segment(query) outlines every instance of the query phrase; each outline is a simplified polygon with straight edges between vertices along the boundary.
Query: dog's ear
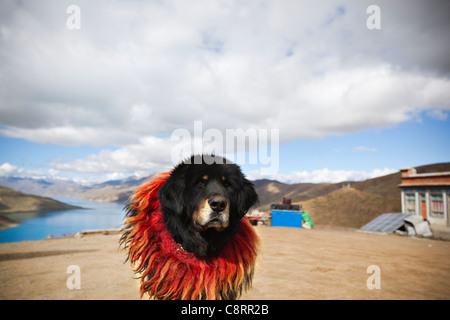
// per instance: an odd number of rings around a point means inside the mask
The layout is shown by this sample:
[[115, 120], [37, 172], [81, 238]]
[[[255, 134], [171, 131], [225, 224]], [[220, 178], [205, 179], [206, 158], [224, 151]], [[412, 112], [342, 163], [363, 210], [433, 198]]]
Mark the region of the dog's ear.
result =
[[248, 180], [244, 178], [243, 179], [243, 188], [238, 193], [238, 211], [241, 218], [247, 213], [250, 208], [258, 203], [258, 196], [254, 188], [254, 187], [253, 183]]
[[183, 212], [185, 205], [183, 196], [184, 192], [184, 184], [182, 180], [173, 179], [169, 178], [166, 182], [160, 189], [158, 194], [159, 200], [161, 206], [169, 209], [176, 214], [180, 214]]

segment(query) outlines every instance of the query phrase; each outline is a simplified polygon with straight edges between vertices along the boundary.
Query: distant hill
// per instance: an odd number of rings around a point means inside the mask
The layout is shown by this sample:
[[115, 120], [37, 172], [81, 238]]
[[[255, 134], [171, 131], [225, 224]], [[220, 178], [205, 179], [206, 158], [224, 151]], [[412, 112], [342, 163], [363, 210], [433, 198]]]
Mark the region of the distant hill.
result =
[[35, 195], [50, 197], [69, 197], [96, 201], [105, 202], [125, 202], [135, 188], [144, 182], [148, 178], [141, 178], [131, 177], [120, 180], [114, 180], [92, 185], [86, 185], [78, 184], [72, 181], [52, 179], [47, 180], [39, 179], [22, 178], [0, 177], [0, 186], [11, 188], [23, 192]]
[[78, 194], [83, 192], [89, 189], [82, 185], [72, 181], [67, 180], [47, 179], [18, 178], [14, 177], [0, 177], [0, 186], [11, 188], [15, 190], [29, 194], [49, 197], [53, 197], [57, 196], [62, 197], [73, 197], [74, 194]]
[[260, 211], [266, 211], [270, 210], [270, 203], [280, 203], [283, 198], [289, 198], [295, 203], [299, 203], [328, 193], [336, 190], [340, 188], [340, 184], [315, 184], [311, 183], [289, 184], [279, 183], [281, 182], [267, 180], [264, 184], [256, 182], [255, 187], [260, 199], [259, 208]]
[[361, 191], [352, 187], [348, 188], [342, 188], [321, 196], [302, 202], [304, 211], [308, 211], [314, 223], [321, 225], [329, 225], [347, 227], [359, 228], [383, 213], [390, 212], [401, 212], [401, 208], [400, 197], [388, 197], [377, 194]]
[[70, 205], [57, 201], [53, 199], [39, 196], [35, 196], [16, 191], [10, 188], [0, 187], [0, 228], [10, 226], [16, 223], [14, 217], [46, 212], [79, 209], [80, 207]]

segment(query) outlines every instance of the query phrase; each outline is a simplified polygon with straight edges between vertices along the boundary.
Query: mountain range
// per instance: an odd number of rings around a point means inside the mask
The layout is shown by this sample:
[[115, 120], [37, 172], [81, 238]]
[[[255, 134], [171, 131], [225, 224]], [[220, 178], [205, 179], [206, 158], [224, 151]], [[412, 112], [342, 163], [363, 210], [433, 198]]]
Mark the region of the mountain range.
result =
[[[290, 198], [294, 204], [302, 204], [303, 210], [309, 212], [314, 224], [359, 228], [382, 213], [395, 212], [401, 212], [400, 191], [398, 187], [401, 181], [400, 172], [358, 182], [350, 181], [345, 181], [338, 183], [322, 183], [318, 184], [308, 183], [288, 184], [266, 179], [253, 181], [256, 190], [260, 199], [258, 211], [269, 212], [271, 203], [281, 202], [283, 198]], [[38, 180], [22, 178], [10, 178], [0, 177], [0, 185], [24, 192], [41, 196], [69, 197], [108, 202], [125, 202], [135, 189], [148, 179], [132, 177], [126, 179], [109, 181], [88, 186], [65, 180]], [[450, 163], [441, 163], [416, 167], [418, 173], [450, 171]]]
[[80, 184], [70, 180], [54, 179], [39, 179], [8, 177], [0, 177], [0, 186], [11, 188], [15, 190], [30, 194], [48, 197], [67, 197], [83, 199], [104, 202], [125, 202], [136, 187], [141, 184], [149, 178], [141, 178], [131, 177], [120, 180], [113, 180], [97, 184], [89, 185]]

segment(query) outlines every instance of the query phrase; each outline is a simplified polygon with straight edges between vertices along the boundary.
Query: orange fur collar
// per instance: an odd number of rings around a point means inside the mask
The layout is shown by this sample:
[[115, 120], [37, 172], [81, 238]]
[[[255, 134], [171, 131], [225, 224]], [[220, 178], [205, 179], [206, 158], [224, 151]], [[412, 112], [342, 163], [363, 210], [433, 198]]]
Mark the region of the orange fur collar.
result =
[[170, 233], [165, 226], [158, 199], [158, 191], [168, 178], [171, 172], [160, 174], [136, 190], [132, 197], [130, 207], [138, 213], [125, 220], [124, 233], [122, 239], [128, 252], [128, 257], [136, 273], [140, 273], [141, 281], [140, 291], [142, 297], [146, 292], [151, 297], [159, 299], [237, 299], [251, 284], [259, 244], [259, 240], [253, 228], [246, 220], [242, 218], [239, 232], [224, 246], [219, 255], [215, 257], [199, 258], [192, 253], [184, 251], [173, 239]]

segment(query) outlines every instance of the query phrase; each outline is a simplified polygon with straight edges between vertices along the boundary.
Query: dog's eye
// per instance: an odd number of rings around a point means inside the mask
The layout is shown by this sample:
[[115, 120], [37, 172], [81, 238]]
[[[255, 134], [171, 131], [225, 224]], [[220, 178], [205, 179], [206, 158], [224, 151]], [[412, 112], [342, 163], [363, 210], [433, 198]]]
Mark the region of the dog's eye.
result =
[[202, 180], [200, 180], [197, 182], [197, 186], [203, 187], [205, 184], [206, 183]]
[[230, 185], [228, 181], [227, 181], [225, 176], [222, 176], [222, 180], [223, 184], [226, 188], [230, 187]]

